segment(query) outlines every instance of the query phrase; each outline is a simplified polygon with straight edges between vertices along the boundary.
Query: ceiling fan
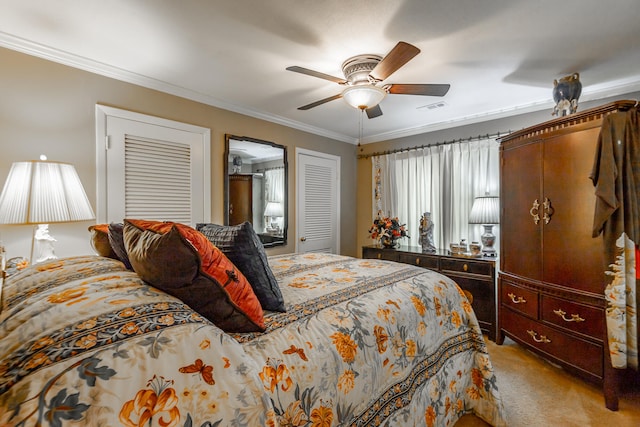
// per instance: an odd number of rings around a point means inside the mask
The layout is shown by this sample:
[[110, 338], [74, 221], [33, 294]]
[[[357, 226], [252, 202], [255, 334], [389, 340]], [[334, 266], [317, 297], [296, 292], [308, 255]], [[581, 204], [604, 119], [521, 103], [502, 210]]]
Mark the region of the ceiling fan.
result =
[[450, 84], [386, 84], [377, 86], [383, 81], [421, 52], [418, 48], [401, 40], [385, 57], [369, 54], [355, 56], [348, 59], [342, 64], [344, 79], [298, 66], [291, 66], [286, 68], [287, 70], [331, 81], [347, 87], [340, 93], [297, 108], [301, 110], [307, 110], [336, 99], [343, 98], [350, 105], [365, 111], [370, 119], [383, 115], [379, 104], [387, 94], [419, 95], [428, 96], [444, 96], [450, 88]]

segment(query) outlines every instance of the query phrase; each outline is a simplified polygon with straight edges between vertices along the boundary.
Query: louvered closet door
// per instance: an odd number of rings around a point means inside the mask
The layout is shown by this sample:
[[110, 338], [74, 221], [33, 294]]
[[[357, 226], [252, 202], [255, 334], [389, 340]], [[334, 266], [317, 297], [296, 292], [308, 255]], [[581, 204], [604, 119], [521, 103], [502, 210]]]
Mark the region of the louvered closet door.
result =
[[107, 222], [120, 222], [125, 218], [139, 218], [153, 220], [164, 220], [193, 225], [204, 217], [204, 207], [202, 200], [202, 140], [200, 136], [191, 132], [118, 118], [109, 117], [107, 126], [109, 138], [107, 153]]
[[338, 183], [339, 159], [332, 156], [324, 156], [320, 153], [316, 153], [305, 151], [297, 153], [297, 203], [298, 209], [297, 234], [298, 238], [297, 247], [297, 252], [314, 252], [339, 253], [338, 235], [339, 221], [339, 204]]

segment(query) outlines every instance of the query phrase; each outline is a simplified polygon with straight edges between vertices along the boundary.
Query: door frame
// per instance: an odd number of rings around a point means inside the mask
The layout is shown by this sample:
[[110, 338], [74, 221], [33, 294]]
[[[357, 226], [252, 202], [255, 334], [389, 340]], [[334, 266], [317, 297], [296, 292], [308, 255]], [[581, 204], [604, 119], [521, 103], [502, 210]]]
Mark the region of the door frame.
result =
[[110, 139], [107, 119], [111, 117], [137, 122], [156, 127], [174, 129], [191, 133], [199, 137], [203, 154], [201, 161], [202, 165], [203, 176], [197, 178], [201, 180], [202, 198], [202, 222], [211, 222], [211, 171], [210, 160], [211, 130], [204, 127], [140, 113], [100, 104], [95, 104], [96, 140], [96, 219], [98, 223], [107, 222], [107, 182], [108, 178], [107, 155], [106, 151], [110, 149]]

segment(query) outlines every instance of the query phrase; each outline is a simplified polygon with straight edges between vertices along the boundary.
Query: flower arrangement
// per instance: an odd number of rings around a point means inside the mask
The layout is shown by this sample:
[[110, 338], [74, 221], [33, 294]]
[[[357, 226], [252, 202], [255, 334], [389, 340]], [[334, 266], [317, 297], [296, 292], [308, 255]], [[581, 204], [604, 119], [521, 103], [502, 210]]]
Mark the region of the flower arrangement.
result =
[[378, 239], [384, 244], [394, 245], [396, 240], [403, 237], [409, 238], [406, 229], [406, 224], [400, 224], [398, 217], [393, 218], [387, 217], [377, 217], [374, 221], [372, 226], [370, 227], [369, 232], [372, 239]]

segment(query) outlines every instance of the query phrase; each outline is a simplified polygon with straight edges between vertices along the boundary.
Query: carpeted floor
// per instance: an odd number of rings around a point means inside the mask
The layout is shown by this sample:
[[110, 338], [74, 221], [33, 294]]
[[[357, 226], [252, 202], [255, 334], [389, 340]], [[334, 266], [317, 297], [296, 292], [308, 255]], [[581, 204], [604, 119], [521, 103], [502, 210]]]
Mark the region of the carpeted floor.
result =
[[[506, 411], [506, 418], [509, 427], [534, 426], [549, 427], [553, 426], [574, 427], [598, 427], [603, 426], [626, 427], [640, 427], [640, 383], [636, 382], [620, 395], [619, 410], [615, 412], [606, 409], [602, 392], [600, 388], [577, 378], [567, 373], [560, 368], [542, 359], [507, 338], [501, 347], [487, 340], [487, 345], [496, 374], [500, 391]], [[474, 416], [464, 416], [454, 427], [487, 427], [486, 423]]]

